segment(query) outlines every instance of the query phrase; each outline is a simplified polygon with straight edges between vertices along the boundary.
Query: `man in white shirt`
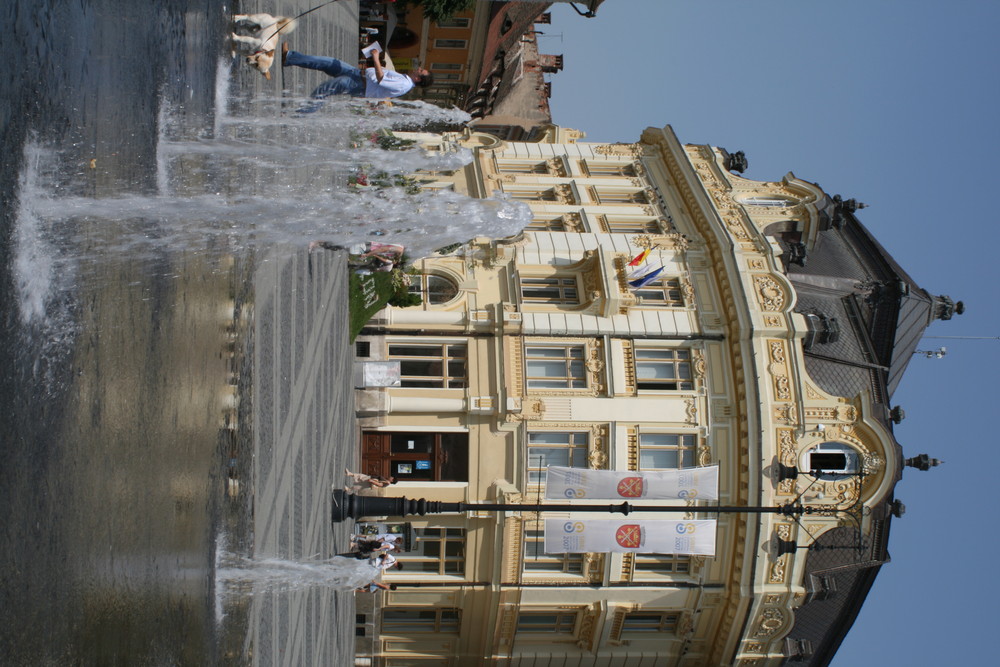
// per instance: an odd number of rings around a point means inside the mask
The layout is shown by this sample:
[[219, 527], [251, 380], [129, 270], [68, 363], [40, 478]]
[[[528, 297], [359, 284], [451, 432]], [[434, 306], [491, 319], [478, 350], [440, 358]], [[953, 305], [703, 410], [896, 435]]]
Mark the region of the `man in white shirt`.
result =
[[332, 95], [345, 94], [357, 97], [380, 99], [398, 97], [410, 91], [416, 85], [427, 87], [432, 84], [432, 77], [426, 69], [418, 68], [405, 74], [385, 69], [380, 61], [380, 52], [374, 49], [371, 54], [373, 65], [364, 72], [336, 58], [306, 55], [288, 49], [287, 44], [282, 43], [282, 66], [293, 66], [322, 71], [332, 78], [315, 88], [311, 95], [315, 99], [322, 99]]
[[396, 557], [393, 556], [387, 552], [381, 552], [378, 556], [373, 556], [370, 561], [372, 565], [380, 570], [384, 571], [391, 568], [399, 569], [403, 569], [403, 564], [397, 561]]

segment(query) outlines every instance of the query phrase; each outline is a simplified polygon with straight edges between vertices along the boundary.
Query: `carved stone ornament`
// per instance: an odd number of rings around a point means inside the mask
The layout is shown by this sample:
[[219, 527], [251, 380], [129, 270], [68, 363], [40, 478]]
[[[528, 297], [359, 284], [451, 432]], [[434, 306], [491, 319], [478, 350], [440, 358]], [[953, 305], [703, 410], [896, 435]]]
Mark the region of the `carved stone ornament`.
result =
[[692, 370], [694, 375], [699, 381], [704, 382], [707, 375], [707, 363], [705, 359], [704, 354], [701, 350], [692, 349], [691, 352]]
[[544, 402], [540, 400], [521, 400], [521, 412], [507, 412], [505, 418], [507, 422], [524, 421], [537, 421], [543, 418], [545, 410]]
[[634, 157], [639, 157], [642, 153], [642, 148], [640, 144], [634, 143], [629, 144], [617, 143], [615, 144], [606, 144], [594, 146], [594, 152], [605, 156], [620, 155]]
[[785, 566], [786, 556], [781, 556], [778, 560], [773, 563], [770, 569], [769, 583], [780, 583], [784, 582], [786, 572], [785, 571]]
[[698, 412], [696, 399], [692, 397], [684, 399], [686, 423], [691, 425], [695, 425], [699, 422], [697, 416]]
[[775, 607], [767, 607], [762, 612], [758, 618], [757, 629], [752, 636], [757, 637], [769, 637], [775, 634], [782, 628], [785, 623], [785, 610]]
[[595, 584], [603, 583], [604, 575], [605, 553], [599, 553], [587, 552], [583, 558], [583, 567], [585, 575], [588, 581]]
[[792, 430], [782, 429], [777, 431], [777, 438], [779, 446], [779, 455], [781, 463], [790, 466], [795, 466], [797, 459], [796, 445]]
[[653, 243], [652, 238], [648, 235], [637, 235], [632, 237], [631, 242], [636, 247], [644, 249], [652, 248]]
[[757, 291], [757, 299], [763, 310], [768, 311], [780, 311], [784, 309], [786, 299], [784, 291], [780, 284], [768, 275], [758, 275], [753, 278], [755, 287]]
[[571, 212], [562, 214], [563, 226], [567, 232], [582, 232], [584, 231], [582, 218], [580, 214], [575, 212]]
[[580, 624], [580, 628], [578, 636], [577, 646], [582, 649], [587, 650], [592, 650], [592, 645], [595, 639], [594, 632], [600, 611], [596, 604], [593, 608], [588, 608], [584, 614]]
[[567, 184], [560, 184], [553, 187], [557, 199], [560, 203], [567, 204], [573, 204], [577, 203], [572, 187]]
[[679, 617], [676, 626], [676, 632], [677, 636], [683, 637], [693, 632], [695, 623], [694, 616], [692, 613], [685, 611]]
[[698, 464], [701, 466], [706, 466], [711, 464], [711, 450], [709, 446], [703, 443], [698, 446], [697, 451]]
[[680, 282], [680, 286], [684, 301], [686, 306], [691, 306], [695, 305], [695, 290], [693, 285], [687, 277], [681, 277]]

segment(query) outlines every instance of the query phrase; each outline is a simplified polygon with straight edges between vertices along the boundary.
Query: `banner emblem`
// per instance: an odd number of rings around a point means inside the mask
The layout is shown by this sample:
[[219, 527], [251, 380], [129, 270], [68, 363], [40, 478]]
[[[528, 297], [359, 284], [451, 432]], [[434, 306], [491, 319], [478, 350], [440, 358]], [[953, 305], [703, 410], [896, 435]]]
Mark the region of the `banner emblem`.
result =
[[644, 490], [644, 481], [642, 477], [626, 477], [618, 482], [617, 489], [619, 496], [627, 498], [633, 498], [642, 497]]
[[644, 542], [643, 537], [643, 531], [640, 525], [636, 524], [628, 524], [620, 526], [617, 530], [615, 536], [617, 544], [627, 549], [637, 549], [641, 547]]

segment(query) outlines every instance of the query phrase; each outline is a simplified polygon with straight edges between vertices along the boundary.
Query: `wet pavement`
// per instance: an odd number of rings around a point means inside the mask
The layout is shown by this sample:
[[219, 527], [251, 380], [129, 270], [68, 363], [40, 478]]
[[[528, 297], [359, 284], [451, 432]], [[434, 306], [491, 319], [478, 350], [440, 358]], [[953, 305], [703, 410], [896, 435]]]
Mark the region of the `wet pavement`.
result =
[[[181, 156], [188, 170], [166, 169], [164, 126], [167, 109], [183, 125], [210, 134], [219, 85], [218, 61], [228, 59], [229, 7], [213, 0], [136, 3], [123, 0], [17, 0], [0, 8], [9, 32], [10, 76], [0, 83], [0, 145], [6, 157], [0, 171], [0, 314], [0, 458], [0, 501], [8, 516], [0, 530], [0, 566], [8, 574], [0, 585], [0, 664], [340, 665], [353, 663], [353, 594], [325, 589], [247, 594], [228, 602], [213, 582], [214, 563], [221, 548], [252, 555], [308, 560], [347, 550], [347, 527], [330, 528], [330, 490], [357, 455], [349, 368], [354, 355], [347, 335], [347, 277], [344, 257], [332, 252], [307, 253], [308, 241], [247, 252], [214, 231], [170, 237], [172, 221], [130, 211], [168, 193], [170, 205], [189, 205], [196, 190], [233, 195], [197, 167], [197, 156]], [[357, 0], [343, 0], [308, 14], [291, 37], [295, 49], [350, 59], [357, 57]], [[276, 68], [271, 81], [242, 66], [227, 77], [234, 98], [277, 98], [306, 95], [324, 75]], [[283, 2], [281, 11], [294, 15], [315, 7], [315, 3]], [[272, 10], [261, 3], [240, 3], [239, 12]]]

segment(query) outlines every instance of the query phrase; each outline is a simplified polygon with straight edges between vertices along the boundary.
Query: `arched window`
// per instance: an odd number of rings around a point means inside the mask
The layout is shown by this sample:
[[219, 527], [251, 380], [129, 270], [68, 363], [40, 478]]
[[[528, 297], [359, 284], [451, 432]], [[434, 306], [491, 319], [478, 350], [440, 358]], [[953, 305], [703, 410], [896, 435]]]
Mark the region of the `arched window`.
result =
[[806, 458], [805, 467], [808, 471], [816, 472], [819, 479], [826, 480], [833, 480], [856, 474], [859, 470], [860, 457], [855, 449], [849, 445], [838, 442], [823, 442], [805, 453]]
[[422, 274], [411, 277], [411, 283], [408, 291], [421, 296], [426, 304], [437, 305], [447, 303], [458, 295], [458, 287], [453, 281], [446, 277], [433, 274]]

